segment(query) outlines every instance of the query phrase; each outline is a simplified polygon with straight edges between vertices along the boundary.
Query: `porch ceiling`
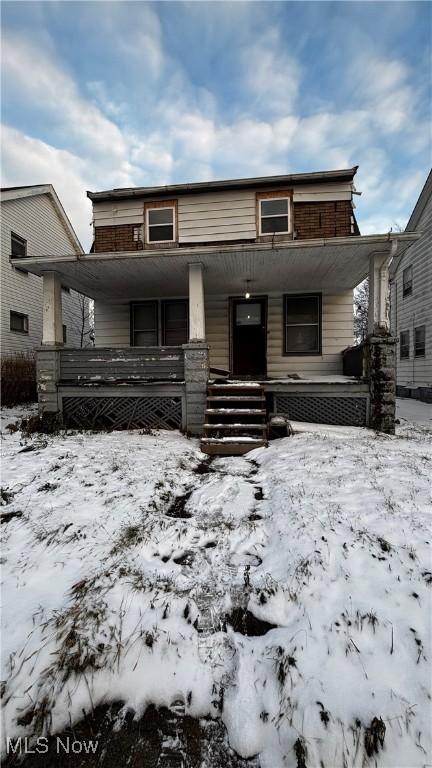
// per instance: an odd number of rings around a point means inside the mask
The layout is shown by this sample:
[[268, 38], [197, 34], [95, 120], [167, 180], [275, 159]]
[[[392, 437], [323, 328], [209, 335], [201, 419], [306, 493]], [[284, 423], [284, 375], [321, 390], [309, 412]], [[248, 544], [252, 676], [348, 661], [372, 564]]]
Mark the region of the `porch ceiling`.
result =
[[188, 263], [202, 262], [204, 269], [204, 285], [207, 294], [229, 293], [233, 295], [244, 293], [248, 279], [251, 293], [262, 294], [278, 291], [319, 291], [333, 293], [353, 288], [368, 275], [370, 256], [375, 253], [390, 255], [393, 243], [397, 243], [399, 256], [419, 236], [414, 233], [396, 234], [277, 243], [198, 247], [127, 253], [105, 253], [80, 255], [50, 256], [12, 260], [11, 263], [41, 277], [45, 272], [57, 272], [65, 285], [96, 299], [134, 299], [163, 296], [183, 296], [188, 294]]

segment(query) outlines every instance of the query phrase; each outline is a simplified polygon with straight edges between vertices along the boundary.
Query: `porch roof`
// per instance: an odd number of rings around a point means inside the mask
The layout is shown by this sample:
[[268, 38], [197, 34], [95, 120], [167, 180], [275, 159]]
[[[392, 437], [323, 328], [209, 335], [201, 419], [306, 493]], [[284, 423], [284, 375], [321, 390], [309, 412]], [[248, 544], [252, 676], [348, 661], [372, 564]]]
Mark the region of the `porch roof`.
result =
[[368, 275], [370, 256], [377, 254], [387, 257], [401, 254], [420, 236], [416, 233], [388, 233], [390, 234], [295, 241], [283, 243], [259, 243], [187, 247], [129, 252], [77, 254], [10, 259], [13, 265], [40, 276], [50, 272], [58, 273], [63, 284], [92, 298], [101, 300], [118, 299], [132, 300], [145, 297], [172, 296], [188, 295], [188, 264], [200, 262], [204, 269], [204, 283], [206, 294], [243, 294], [248, 280], [251, 294], [264, 294], [276, 291], [318, 291], [332, 293], [352, 289]]

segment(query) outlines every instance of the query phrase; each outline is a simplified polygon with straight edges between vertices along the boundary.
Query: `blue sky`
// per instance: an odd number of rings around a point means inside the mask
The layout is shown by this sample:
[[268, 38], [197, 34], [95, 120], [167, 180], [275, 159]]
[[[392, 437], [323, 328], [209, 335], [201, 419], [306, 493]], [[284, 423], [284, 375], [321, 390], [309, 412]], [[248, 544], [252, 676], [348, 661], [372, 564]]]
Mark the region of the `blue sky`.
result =
[[404, 226], [431, 166], [431, 4], [426, 2], [238, 2], [2, 2], [2, 137], [3, 185], [53, 182], [85, 248], [89, 246], [91, 213], [85, 190], [330, 169], [360, 165], [356, 185], [362, 196], [356, 198], [359, 225], [363, 234]]

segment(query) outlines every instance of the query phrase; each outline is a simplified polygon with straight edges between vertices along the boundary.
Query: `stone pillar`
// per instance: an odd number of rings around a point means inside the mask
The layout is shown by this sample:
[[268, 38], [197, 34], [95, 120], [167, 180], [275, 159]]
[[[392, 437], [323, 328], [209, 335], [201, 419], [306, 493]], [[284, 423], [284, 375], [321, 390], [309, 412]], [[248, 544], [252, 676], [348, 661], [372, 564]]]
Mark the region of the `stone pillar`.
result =
[[203, 271], [203, 267], [201, 263], [189, 263], [189, 341], [205, 341], [205, 313], [204, 294]]
[[198, 436], [202, 435], [205, 416], [207, 393], [207, 388], [209, 369], [209, 349], [207, 343], [196, 341], [183, 345], [184, 355], [185, 386], [186, 394], [186, 416], [185, 423], [186, 431], [193, 435]]
[[41, 417], [45, 413], [57, 413], [59, 410], [58, 389], [58, 384], [60, 377], [60, 352], [58, 348], [45, 346], [37, 351], [36, 356], [36, 369], [39, 411]]
[[43, 333], [42, 344], [49, 346], [63, 346], [62, 304], [62, 296], [61, 281], [59, 275], [53, 272], [48, 272], [43, 275]]
[[397, 339], [389, 335], [369, 336], [364, 345], [365, 353], [365, 374], [369, 381], [370, 401], [370, 413], [369, 426], [373, 429], [389, 434], [395, 434], [396, 381], [396, 372], [395, 367]]

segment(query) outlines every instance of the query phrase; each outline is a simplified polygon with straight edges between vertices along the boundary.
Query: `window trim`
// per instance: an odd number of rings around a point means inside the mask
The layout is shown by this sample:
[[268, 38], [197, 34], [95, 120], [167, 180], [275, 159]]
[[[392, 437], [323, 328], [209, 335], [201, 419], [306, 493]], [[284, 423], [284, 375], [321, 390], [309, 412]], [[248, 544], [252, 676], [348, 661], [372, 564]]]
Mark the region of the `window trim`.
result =
[[[258, 198], [258, 233], [259, 237], [265, 237], [272, 238], [276, 236], [286, 235], [292, 233], [291, 210], [291, 196], [287, 193], [279, 194], [275, 193], [274, 195], [263, 196]], [[262, 202], [280, 201], [278, 200], [287, 200], [287, 212], [288, 228], [287, 230], [269, 233], [262, 233]], [[270, 218], [279, 218], [286, 215], [284, 214], [271, 214], [273, 215], [264, 216], [265, 219]]]
[[134, 345], [134, 336], [135, 332], [141, 332], [135, 329], [134, 324], [134, 307], [151, 304], [155, 307], [156, 325], [156, 343], [142, 348], [160, 347], [159, 311], [159, 304], [158, 300], [152, 299], [147, 300], [135, 301], [130, 303], [130, 347], [138, 347], [143, 345]]
[[[11, 230], [11, 258], [26, 258], [27, 256], [27, 239], [19, 235], [15, 232]], [[20, 255], [14, 254], [12, 252], [12, 242], [13, 238], [15, 238], [23, 244], [25, 252], [24, 255]]]
[[[423, 324], [414, 328], [414, 358], [422, 358], [426, 357], [426, 325], [424, 322]], [[423, 350], [421, 353], [417, 353], [417, 342], [416, 337], [417, 331], [421, 330], [424, 329], [424, 343]]]
[[[165, 316], [165, 312], [167, 304], [181, 303], [185, 304], [187, 308], [186, 342], [182, 343], [188, 343], [190, 330], [189, 325], [189, 298], [178, 298], [174, 299], [165, 299], [161, 300], [161, 347], [173, 346], [166, 344], [165, 337], [166, 331]], [[180, 345], [174, 345], [177, 346], [182, 346]]]
[[[170, 244], [178, 242], [177, 241], [176, 205], [171, 201], [166, 201], [168, 204], [161, 204], [157, 205], [150, 203], [146, 205], [145, 216], [146, 245], [150, 246], [162, 244]], [[168, 210], [172, 210], [173, 219], [172, 223], [173, 229], [173, 238], [166, 240], [150, 240], [149, 234], [150, 226], [154, 227], [171, 226], [166, 224], [157, 224], [149, 225], [149, 212], [156, 210]]]
[[[413, 291], [413, 269], [412, 264], [405, 266], [402, 272], [402, 297], [404, 298], [412, 295]], [[405, 284], [404, 275], [409, 270], [411, 270], [411, 278], [407, 288], [405, 288]]]
[[[399, 359], [402, 360], [409, 360], [410, 358], [410, 333], [409, 329], [401, 331], [400, 330], [399, 337]], [[407, 344], [402, 345], [402, 337], [403, 333], [408, 335], [408, 340]], [[408, 350], [408, 354], [406, 355], [402, 355], [402, 348], [407, 346]]]
[[[29, 335], [29, 318], [28, 314], [22, 313], [12, 310], [10, 310], [9, 315], [9, 330], [13, 333], [17, 333], [25, 335]], [[12, 315], [24, 319], [24, 328], [22, 329], [11, 328], [11, 323]]]
[[[289, 357], [322, 356], [322, 293], [318, 292], [299, 293], [283, 294], [283, 308], [282, 351], [283, 356]], [[304, 325], [318, 325], [318, 351], [291, 351], [287, 350], [287, 336], [286, 332], [287, 326], [287, 306], [289, 299], [302, 298], [312, 298], [312, 297], [317, 299], [318, 303], [318, 323], [308, 324], [301, 324]]]

